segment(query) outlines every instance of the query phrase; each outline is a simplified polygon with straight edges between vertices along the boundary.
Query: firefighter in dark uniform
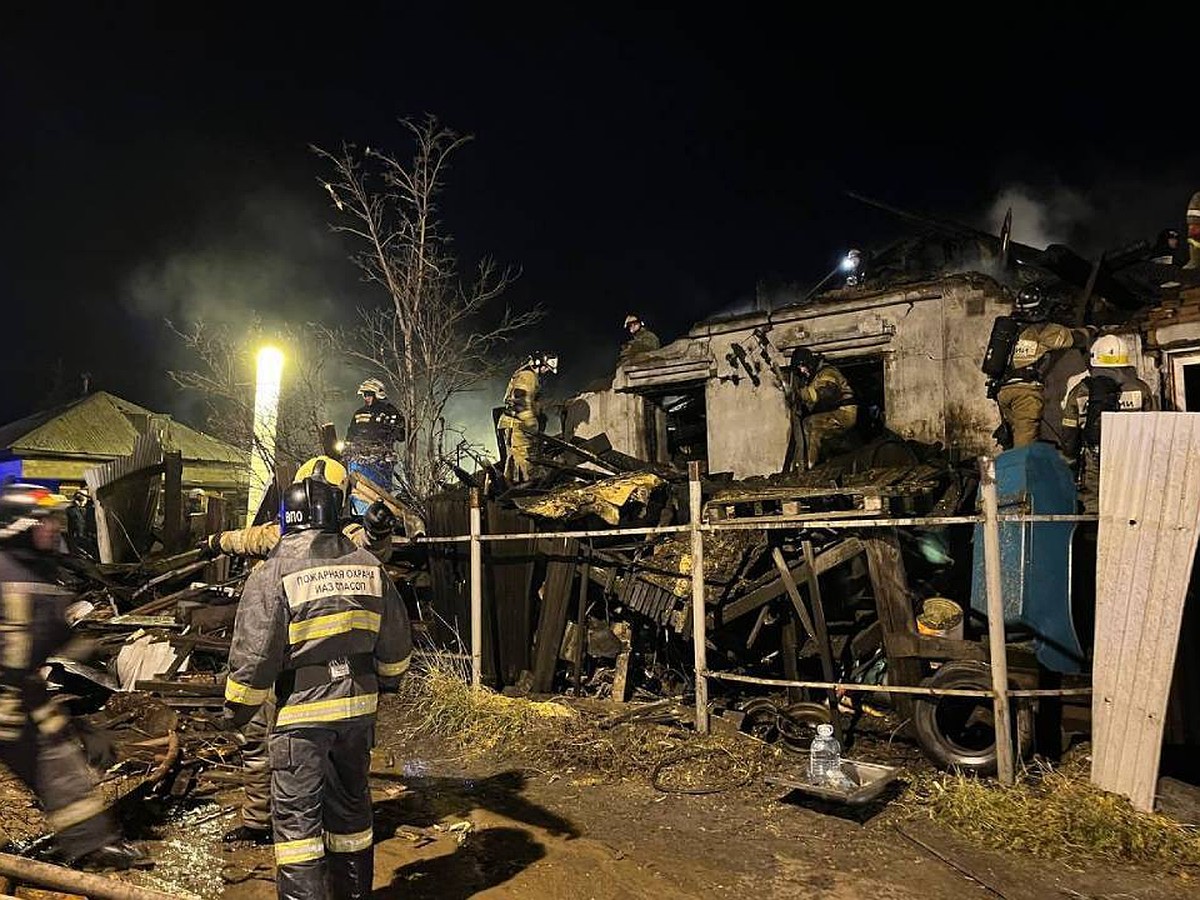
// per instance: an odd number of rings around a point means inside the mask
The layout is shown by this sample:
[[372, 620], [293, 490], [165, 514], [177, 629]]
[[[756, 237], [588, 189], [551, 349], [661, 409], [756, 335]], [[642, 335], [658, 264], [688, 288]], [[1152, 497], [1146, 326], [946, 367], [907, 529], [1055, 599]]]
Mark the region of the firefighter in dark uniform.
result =
[[1066, 350], [1077, 343], [1077, 334], [1067, 327], [1047, 320], [1046, 297], [1040, 286], [1031, 285], [1021, 289], [1014, 307], [1014, 318], [1021, 324], [1006, 369], [998, 381], [995, 396], [1003, 424], [1001, 446], [1018, 448], [1030, 445], [1041, 438], [1046, 399], [1046, 370], [1058, 351]]
[[791, 458], [787, 468], [797, 469], [801, 467], [800, 444], [804, 447], [803, 468], [810, 469], [829, 457], [830, 443], [853, 430], [857, 420], [858, 408], [854, 392], [844, 375], [820, 355], [805, 347], [797, 347], [792, 354], [789, 367], [792, 374], [791, 397], [793, 432]]
[[66, 510], [67, 499], [37, 485], [11, 484], [0, 487], [0, 759], [38, 798], [55, 837], [57, 851], [67, 862], [85, 867], [128, 868], [148, 861], [140, 849], [123, 841], [114, 818], [99, 794], [81, 748], [72, 737], [69, 715], [52, 695], [40, 672], [50, 655], [79, 655], [70, 649], [73, 635], [65, 614], [75, 595], [57, 583], [58, 567], [56, 552], [61, 527], [54, 514]]
[[236, 616], [225, 695], [228, 718], [235, 727], [244, 725], [274, 689], [278, 712], [269, 740], [272, 817], [278, 896], [290, 900], [331, 897], [353, 899], [370, 897], [373, 874], [372, 817], [368, 776], [379, 691], [394, 690], [409, 664], [413, 643], [405, 606], [379, 561], [338, 532], [343, 492], [325, 478], [324, 465], [317, 465], [311, 475], [288, 489], [282, 502], [283, 537], [268, 559], [249, 575]]
[[98, 544], [94, 503], [86, 489], [80, 489], [73, 494], [71, 506], [66, 510], [67, 530], [67, 544], [72, 554], [94, 560], [99, 560]]
[[1105, 335], [1096, 339], [1091, 348], [1089, 375], [1075, 385], [1064, 401], [1063, 421], [1068, 441], [1064, 449], [1070, 458], [1077, 459], [1077, 481], [1080, 486], [1080, 498], [1086, 512], [1093, 513], [1098, 510], [1101, 424], [1103, 412], [1138, 412], [1152, 410], [1154, 403], [1153, 393], [1147, 384], [1137, 376], [1135, 368], [1131, 364], [1125, 340], [1116, 335]]
[[[271, 840], [269, 735], [275, 721], [276, 707], [274, 696], [268, 696], [249, 723], [242, 730], [242, 761], [247, 772], [242, 809], [242, 824], [225, 833], [223, 840], [228, 843], [268, 844]], [[223, 554], [247, 558], [265, 559], [279, 542], [281, 534], [279, 522], [271, 522], [212, 535], [200, 542], [199, 549], [211, 558]], [[391, 558], [393, 533], [398, 519], [384, 503], [377, 501], [368, 508], [361, 521], [353, 520], [341, 527], [342, 534], [357, 546], [368, 550], [384, 564]], [[348, 489], [349, 476], [344, 467], [332, 458], [321, 456], [308, 460], [298, 468], [293, 483], [298, 483], [311, 476], [318, 464], [322, 465], [326, 480], [337, 485], [344, 491]]]
[[661, 345], [660, 339], [656, 334], [646, 327], [640, 317], [634, 314], [628, 314], [624, 321], [624, 326], [631, 338], [623, 344], [620, 351], [619, 365], [632, 356], [659, 349]]
[[529, 458], [538, 434], [543, 430], [544, 424], [540, 401], [541, 375], [558, 373], [558, 356], [544, 352], [538, 352], [531, 355], [513, 374], [506, 389], [503, 410], [497, 422], [498, 435], [505, 454], [505, 478], [511, 485], [528, 481], [534, 474]]
[[[393, 487], [394, 472], [397, 461], [396, 444], [406, 441], [406, 422], [399, 410], [387, 400], [383, 383], [379, 379], [371, 378], [361, 382], [357, 392], [363, 399], [363, 404], [353, 415], [345, 437], [344, 457], [351, 472], [359, 473], [390, 493]], [[363, 514], [368, 504], [356, 496], [351, 503], [356, 514]]]

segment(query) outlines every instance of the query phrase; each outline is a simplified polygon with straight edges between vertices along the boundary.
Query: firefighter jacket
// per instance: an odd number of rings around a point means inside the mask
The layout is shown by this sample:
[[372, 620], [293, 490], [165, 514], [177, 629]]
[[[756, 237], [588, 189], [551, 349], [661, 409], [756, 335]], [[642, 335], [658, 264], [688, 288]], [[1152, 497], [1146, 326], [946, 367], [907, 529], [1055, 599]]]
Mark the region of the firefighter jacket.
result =
[[396, 407], [389, 402], [376, 399], [370, 404], [364, 404], [353, 415], [346, 434], [346, 457], [353, 459], [378, 459], [395, 458], [395, 445], [406, 440], [406, 424], [404, 418]]
[[497, 423], [500, 429], [514, 429], [519, 428], [526, 431], [540, 431], [541, 408], [539, 399], [540, 381], [538, 374], [528, 367], [523, 366], [514, 373], [507, 387], [504, 399], [504, 412]]
[[[222, 553], [236, 556], [266, 558], [280, 541], [280, 527], [277, 521], [270, 522], [241, 529], [222, 532], [215, 542]], [[391, 558], [392, 542], [390, 533], [374, 540], [359, 522], [355, 521], [344, 526], [341, 533], [353, 542], [355, 546], [368, 550], [382, 562], [386, 563]]]
[[643, 326], [626, 342], [621, 346], [620, 358], [622, 362], [631, 356], [656, 350], [661, 347], [661, 342], [656, 334]]
[[1013, 347], [1009, 368], [1003, 379], [1003, 384], [1026, 383], [1042, 383], [1044, 376], [1044, 367], [1047, 355], [1052, 351], [1070, 348], [1075, 342], [1075, 335], [1070, 328], [1054, 322], [1037, 322], [1025, 326], [1021, 331]]
[[823, 362], [809, 381], [799, 389], [798, 396], [801, 404], [809, 414], [827, 412], [846, 407], [856, 407], [856, 400], [852, 389], [843, 374], [834, 367]]
[[1063, 450], [1069, 456], [1075, 456], [1081, 444], [1093, 451], [1099, 451], [1101, 419], [1102, 412], [1139, 412], [1153, 409], [1153, 393], [1147, 384], [1138, 377], [1133, 367], [1091, 368], [1089, 376], [1079, 381], [1070, 391], [1063, 403], [1063, 423], [1066, 440]]
[[57, 567], [52, 556], [30, 549], [7, 550], [0, 554], [0, 615], [0, 681], [17, 686], [30, 674], [38, 672], [52, 656], [71, 640], [73, 634], [66, 617], [66, 608], [76, 600], [73, 593], [56, 583]]
[[274, 687], [278, 706], [276, 731], [333, 724], [375, 715], [380, 689], [394, 689], [411, 661], [412, 637], [406, 609], [395, 587], [376, 558], [342, 535], [309, 530], [285, 535], [265, 562], [249, 575], [236, 616], [225, 693], [227, 712], [235, 727], [246, 724]]

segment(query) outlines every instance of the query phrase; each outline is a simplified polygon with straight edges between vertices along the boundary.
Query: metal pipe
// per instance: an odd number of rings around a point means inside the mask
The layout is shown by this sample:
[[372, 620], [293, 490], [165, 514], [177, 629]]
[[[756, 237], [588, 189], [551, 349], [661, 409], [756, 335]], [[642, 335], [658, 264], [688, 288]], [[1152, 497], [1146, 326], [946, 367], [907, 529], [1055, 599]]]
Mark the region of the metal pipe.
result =
[[[803, 527], [827, 530], [914, 526], [931, 527], [942, 527], [954, 525], [979, 524], [983, 521], [980, 516], [943, 516], [939, 517], [909, 517], [838, 519], [817, 519], [797, 517], [778, 517], [767, 520], [740, 521], [734, 520], [700, 525], [700, 531], [707, 532], [734, 530], [776, 530]], [[531, 532], [481, 535], [480, 540], [487, 542], [556, 538], [583, 538], [690, 533], [691, 526], [656, 526], [648, 527], [601, 529], [557, 532]], [[1085, 514], [1074, 515], [1058, 514], [1032, 515], [1006, 514], [997, 516], [997, 522], [1016, 523], [1031, 523], [1098, 522], [1098, 516]], [[398, 546], [409, 544], [438, 544], [465, 543], [474, 539], [471, 535], [400, 538], [393, 542]]]
[[1004, 606], [995, 461], [991, 456], [985, 456], [980, 459], [980, 493], [983, 510], [984, 563], [987, 600], [988, 634], [992, 680], [997, 762], [997, 777], [1002, 784], [1009, 785], [1014, 784], [1015, 774], [1008, 693], [1007, 657], [1005, 637], [1005, 610]]
[[688, 463], [689, 481], [689, 503], [691, 539], [692, 623], [695, 681], [695, 720], [697, 733], [708, 734], [709, 728], [706, 670], [706, 614], [704, 580], [704, 549], [701, 516], [702, 510], [700, 472], [700, 462], [692, 461]]
[[[900, 686], [783, 679], [775, 679], [709, 670], [705, 674], [705, 678], [768, 686], [789, 687], [854, 692], [916, 695], [921, 696], [954, 696], [980, 698], [990, 698], [994, 693], [990, 690], [956, 689], [931, 688], [919, 686]], [[1013, 690], [1008, 692], [1008, 696], [1027, 698], [1084, 696], [1092, 694], [1092, 688], [1067, 688], [1063, 689], [1045, 689]]]
[[483, 639], [482, 616], [482, 547], [481, 540], [482, 524], [480, 491], [473, 488], [470, 493], [470, 589], [471, 611], [471, 683], [474, 688], [480, 687], [482, 682], [482, 645]]

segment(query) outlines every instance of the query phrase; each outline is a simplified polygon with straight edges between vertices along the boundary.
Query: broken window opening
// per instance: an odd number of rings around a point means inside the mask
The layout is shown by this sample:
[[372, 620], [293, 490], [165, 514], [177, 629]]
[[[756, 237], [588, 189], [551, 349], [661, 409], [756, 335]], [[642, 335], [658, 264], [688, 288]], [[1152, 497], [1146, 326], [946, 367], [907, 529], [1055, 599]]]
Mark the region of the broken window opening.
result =
[[707, 462], [707, 430], [705, 388], [702, 383], [688, 388], [675, 388], [667, 392], [645, 396], [647, 456], [651, 460], [684, 469], [690, 461]]
[[831, 361], [845, 377], [853, 390], [858, 403], [858, 415], [856, 429], [863, 443], [867, 443], [882, 434], [886, 427], [883, 355], [870, 356], [841, 358]]
[[1181, 410], [1190, 412], [1200, 411], [1200, 362], [1183, 365], [1183, 392]]

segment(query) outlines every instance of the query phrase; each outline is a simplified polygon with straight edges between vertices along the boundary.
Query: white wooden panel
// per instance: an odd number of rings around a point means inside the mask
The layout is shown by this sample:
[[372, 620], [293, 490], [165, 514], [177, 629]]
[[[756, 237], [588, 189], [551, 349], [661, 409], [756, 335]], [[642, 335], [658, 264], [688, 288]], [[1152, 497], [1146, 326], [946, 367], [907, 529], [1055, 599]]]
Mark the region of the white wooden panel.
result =
[[1096, 624], [1093, 669], [1093, 782], [1102, 788], [1126, 795], [1141, 809], [1153, 809], [1163, 729], [1182, 613], [1200, 526], [1200, 413], [1104, 413], [1102, 424], [1102, 452], [1097, 569]]

